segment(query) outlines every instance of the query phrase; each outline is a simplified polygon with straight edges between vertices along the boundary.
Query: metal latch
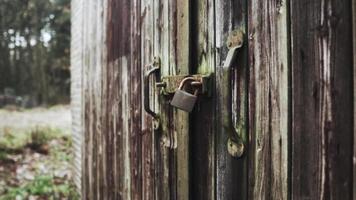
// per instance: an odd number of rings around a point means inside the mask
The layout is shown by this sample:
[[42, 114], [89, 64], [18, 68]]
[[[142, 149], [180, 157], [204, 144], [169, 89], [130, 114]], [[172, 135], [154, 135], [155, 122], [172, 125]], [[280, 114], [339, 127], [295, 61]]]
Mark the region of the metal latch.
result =
[[182, 75], [168, 76], [164, 76], [161, 78], [161, 82], [156, 83], [157, 87], [161, 88], [161, 94], [166, 95], [170, 95], [175, 93], [179, 87], [180, 83], [186, 78], [188, 77], [193, 80], [191, 84], [193, 85], [195, 84], [199, 84], [201, 88], [200, 87], [199, 94], [201, 95], [203, 94], [207, 96], [211, 96], [211, 91], [212, 85], [211, 81], [212, 74], [203, 75], [199, 74], [194, 74], [196, 75]]

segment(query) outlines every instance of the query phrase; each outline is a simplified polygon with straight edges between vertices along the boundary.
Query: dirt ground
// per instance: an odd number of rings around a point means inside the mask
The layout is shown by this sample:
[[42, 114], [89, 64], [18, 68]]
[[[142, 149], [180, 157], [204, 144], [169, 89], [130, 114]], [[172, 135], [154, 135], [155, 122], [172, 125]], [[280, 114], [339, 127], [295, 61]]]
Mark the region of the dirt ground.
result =
[[11, 111], [11, 109], [0, 109], [0, 133], [5, 128], [18, 129], [22, 129], [26, 130], [33, 128], [37, 126], [46, 126], [55, 127], [63, 130], [67, 133], [70, 133], [71, 121], [70, 105], [60, 105], [60, 106], [56, 106], [49, 108], [40, 108], [28, 109], [20, 111]]
[[50, 108], [38, 108], [20, 111], [0, 110], [0, 200], [14, 199], [18, 200], [25, 199], [37, 200], [38, 199], [78, 199], [75, 188], [71, 180], [72, 176], [72, 142], [70, 134], [71, 120], [70, 110], [69, 106], [57, 106]]

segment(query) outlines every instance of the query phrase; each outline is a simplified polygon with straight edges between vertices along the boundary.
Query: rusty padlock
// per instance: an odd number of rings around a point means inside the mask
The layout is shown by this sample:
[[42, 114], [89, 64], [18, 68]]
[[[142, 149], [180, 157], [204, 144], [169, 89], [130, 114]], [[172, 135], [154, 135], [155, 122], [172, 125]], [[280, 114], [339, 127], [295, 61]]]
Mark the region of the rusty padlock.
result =
[[197, 97], [199, 89], [197, 87], [195, 90], [194, 94], [191, 94], [186, 91], [183, 90], [183, 88], [186, 82], [189, 81], [194, 81], [196, 80], [192, 77], [187, 77], [182, 80], [177, 90], [174, 95], [172, 100], [170, 104], [175, 107], [182, 110], [187, 112], [191, 112], [192, 111], [197, 100]]

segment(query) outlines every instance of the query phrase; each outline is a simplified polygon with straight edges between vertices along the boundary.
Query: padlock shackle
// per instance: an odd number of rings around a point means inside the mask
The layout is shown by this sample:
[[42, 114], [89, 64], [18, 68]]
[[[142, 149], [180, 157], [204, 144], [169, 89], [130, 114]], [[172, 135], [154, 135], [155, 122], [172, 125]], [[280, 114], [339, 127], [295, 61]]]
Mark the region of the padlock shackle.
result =
[[185, 83], [186, 82], [190, 80], [191, 81], [195, 81], [197, 80], [193, 77], [187, 77], [183, 79], [180, 84], [178, 88], [179, 89], [181, 90], [183, 87]]

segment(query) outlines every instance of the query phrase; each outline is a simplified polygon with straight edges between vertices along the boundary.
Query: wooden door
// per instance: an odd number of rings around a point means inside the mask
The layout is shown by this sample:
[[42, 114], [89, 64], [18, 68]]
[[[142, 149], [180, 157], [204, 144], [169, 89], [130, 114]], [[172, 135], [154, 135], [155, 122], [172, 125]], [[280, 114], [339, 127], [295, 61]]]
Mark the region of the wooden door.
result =
[[[326, 0], [236, 0], [232, 1], [220, 0], [73, 0], [72, 58], [74, 114], [76, 142], [77, 150], [82, 150], [81, 167], [76, 167], [83, 199], [160, 199], [164, 200], [213, 199], [352, 199], [354, 185], [353, 181], [354, 109], [354, 91], [351, 0], [336, 1]], [[155, 83], [164, 77], [193, 74], [211, 75], [210, 95], [200, 95], [193, 111], [189, 114], [172, 107], [169, 103], [173, 95], [164, 95]], [[243, 45], [237, 50], [229, 79], [231, 84], [226, 84], [224, 65], [229, 51], [228, 36], [236, 31], [243, 34]], [[226, 131], [226, 116], [230, 116], [232, 129], [244, 143], [243, 157], [234, 157], [229, 154], [227, 142], [231, 133]], [[144, 84], [146, 72], [158, 65], [149, 65], [155, 60], [159, 60], [160, 72], [149, 78], [148, 84]], [[144, 110], [144, 99], [149, 98], [149, 108], [159, 116], [155, 119]], [[226, 91], [231, 92], [231, 99], [227, 98]], [[144, 90], [148, 86], [148, 95]]]

